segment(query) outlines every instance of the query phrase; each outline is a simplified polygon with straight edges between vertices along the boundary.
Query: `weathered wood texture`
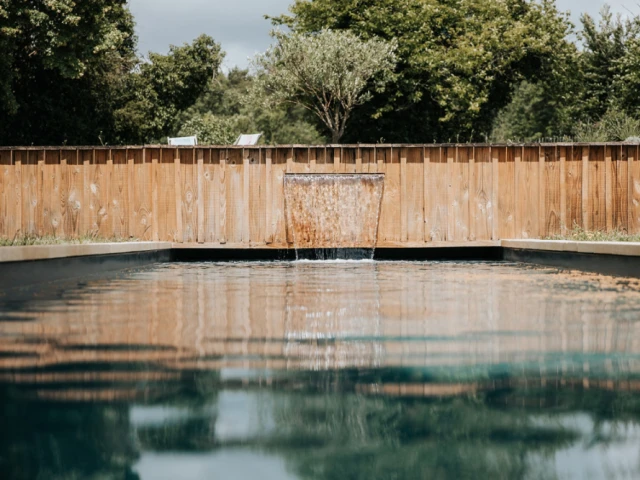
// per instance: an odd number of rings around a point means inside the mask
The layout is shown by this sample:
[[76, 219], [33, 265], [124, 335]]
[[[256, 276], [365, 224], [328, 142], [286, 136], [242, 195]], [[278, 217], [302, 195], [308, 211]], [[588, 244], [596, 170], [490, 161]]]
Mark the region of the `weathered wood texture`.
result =
[[70, 238], [93, 236], [241, 246], [268, 245], [278, 247], [290, 245], [292, 238], [285, 221], [284, 173], [384, 173], [385, 181], [378, 235], [379, 242], [399, 244], [493, 240], [504, 238], [541, 238], [563, 233], [577, 226], [592, 230], [616, 230], [640, 234], [640, 163], [637, 145], [611, 144], [478, 145], [379, 145], [240, 147], [171, 147], [163, 146], [111, 148], [101, 147], [28, 147], [0, 149], [0, 236], [8, 238], [24, 235], [54, 235]]

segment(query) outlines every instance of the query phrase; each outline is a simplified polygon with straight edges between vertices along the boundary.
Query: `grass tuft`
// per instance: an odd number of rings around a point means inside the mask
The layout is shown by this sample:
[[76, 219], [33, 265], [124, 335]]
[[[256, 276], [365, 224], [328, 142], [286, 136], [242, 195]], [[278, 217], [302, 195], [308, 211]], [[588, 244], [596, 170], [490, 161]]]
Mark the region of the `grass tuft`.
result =
[[564, 235], [556, 235], [544, 238], [547, 240], [558, 240], [581, 241], [587, 241], [604, 242], [608, 241], [623, 242], [640, 242], [640, 234], [630, 234], [626, 232], [618, 230], [608, 231], [610, 232], [597, 230], [595, 231], [589, 231], [585, 230], [581, 227], [576, 225], [570, 232]]
[[5, 246], [23, 246], [46, 245], [81, 244], [106, 243], [138, 241], [134, 238], [105, 237], [89, 234], [74, 238], [59, 237], [52, 235], [20, 234], [12, 238], [0, 237], [0, 247]]

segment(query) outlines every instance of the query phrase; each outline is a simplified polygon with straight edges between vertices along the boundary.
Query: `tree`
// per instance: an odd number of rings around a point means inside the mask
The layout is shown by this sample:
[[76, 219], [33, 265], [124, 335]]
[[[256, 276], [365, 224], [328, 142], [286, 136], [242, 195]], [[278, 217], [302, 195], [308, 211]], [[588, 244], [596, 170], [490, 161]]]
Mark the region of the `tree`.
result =
[[263, 134], [261, 140], [268, 144], [311, 144], [324, 143], [325, 139], [317, 130], [311, 113], [301, 107], [289, 105], [276, 105], [271, 108], [263, 108], [263, 98], [247, 95], [253, 87], [254, 77], [246, 70], [235, 68], [226, 74], [220, 73], [210, 82], [209, 86], [193, 105], [178, 115], [176, 124], [180, 134], [189, 135], [197, 134], [199, 139], [207, 143], [227, 143], [226, 139], [235, 140], [240, 133], [259, 132]]
[[392, 81], [383, 94], [376, 93], [370, 102], [355, 112], [349, 139], [363, 141], [376, 141], [382, 138], [389, 141], [411, 142], [481, 139], [490, 132], [496, 113], [508, 103], [515, 88], [525, 79], [532, 81], [551, 76], [561, 79], [570, 77], [572, 64], [569, 60], [577, 50], [566, 38], [571, 28], [567, 16], [558, 12], [553, 0], [530, 2], [519, 0], [367, 0], [297, 0], [290, 8], [291, 14], [272, 19], [277, 24], [284, 24], [298, 33], [318, 32], [325, 28], [350, 31], [364, 39], [372, 38], [395, 39], [397, 43], [398, 68]]
[[[581, 117], [585, 120], [598, 121], [613, 104], [618, 108], [626, 107], [632, 112], [640, 103], [637, 99], [637, 90], [630, 96], [622, 92], [627, 92], [638, 65], [634, 65], [634, 58], [639, 58], [634, 53], [640, 34], [640, 22], [637, 17], [623, 21], [620, 16], [614, 17], [607, 5], [600, 12], [601, 17], [598, 23], [586, 13], [581, 19], [584, 28], [580, 34], [583, 44], [583, 50], [580, 56], [583, 87], [579, 99], [581, 106]], [[626, 102], [621, 100], [626, 95]]]
[[256, 85], [257, 91], [266, 93], [266, 102], [285, 103], [302, 106], [317, 115], [331, 133], [333, 143], [337, 143], [342, 137], [353, 109], [371, 99], [373, 92], [381, 93], [391, 77], [395, 64], [394, 43], [374, 39], [362, 40], [350, 32], [323, 29], [313, 34], [292, 33], [288, 34], [278, 31], [272, 33], [277, 42], [263, 55], [256, 57], [255, 64], [257, 70]]
[[135, 48], [134, 22], [125, 0], [88, 0], [80, 2], [71, 0], [28, 1], [0, 0], [0, 117], [0, 144], [63, 143], [97, 143], [101, 131], [108, 133], [113, 128], [112, 114], [122, 80], [136, 63]]
[[158, 140], [171, 134], [178, 114], [193, 105], [206, 89], [210, 80], [218, 70], [224, 56], [218, 43], [206, 35], [200, 35], [191, 45], [171, 46], [169, 54], [165, 55], [151, 53], [147, 62], [139, 64], [136, 71], [128, 76], [121, 107], [115, 111], [117, 141], [127, 143], [145, 143]]

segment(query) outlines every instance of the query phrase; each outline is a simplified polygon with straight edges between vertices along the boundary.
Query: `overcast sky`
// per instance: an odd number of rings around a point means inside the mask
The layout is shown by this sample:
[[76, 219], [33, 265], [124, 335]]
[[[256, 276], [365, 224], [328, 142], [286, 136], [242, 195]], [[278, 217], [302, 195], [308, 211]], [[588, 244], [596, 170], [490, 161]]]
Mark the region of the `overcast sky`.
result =
[[[222, 68], [228, 69], [236, 65], [246, 68], [249, 58], [266, 49], [270, 42], [269, 32], [271, 28], [270, 22], [264, 19], [264, 14], [275, 15], [286, 12], [291, 0], [129, 0], [130, 6], [136, 20], [140, 51], [145, 54], [150, 51], [166, 53], [170, 44], [181, 44], [191, 41], [201, 33], [208, 34], [221, 44], [227, 55]], [[614, 11], [627, 14], [631, 11], [640, 15], [639, 0], [611, 0], [607, 2], [600, 0], [556, 0], [560, 9], [571, 11], [574, 23], [578, 24], [579, 14], [584, 11], [596, 15], [605, 3], [609, 3]]]

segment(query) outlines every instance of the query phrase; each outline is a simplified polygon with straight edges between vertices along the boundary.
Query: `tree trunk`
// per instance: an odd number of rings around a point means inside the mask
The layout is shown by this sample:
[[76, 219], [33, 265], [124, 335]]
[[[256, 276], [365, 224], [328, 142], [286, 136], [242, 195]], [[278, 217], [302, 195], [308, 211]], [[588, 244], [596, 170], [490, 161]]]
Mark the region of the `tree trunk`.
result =
[[332, 144], [338, 144], [342, 136], [342, 133], [338, 130], [332, 130]]

